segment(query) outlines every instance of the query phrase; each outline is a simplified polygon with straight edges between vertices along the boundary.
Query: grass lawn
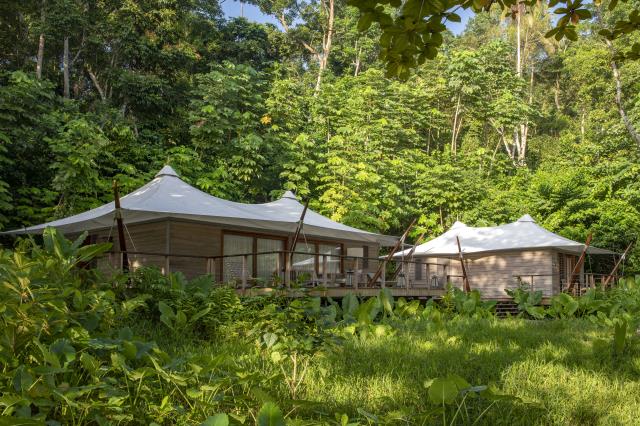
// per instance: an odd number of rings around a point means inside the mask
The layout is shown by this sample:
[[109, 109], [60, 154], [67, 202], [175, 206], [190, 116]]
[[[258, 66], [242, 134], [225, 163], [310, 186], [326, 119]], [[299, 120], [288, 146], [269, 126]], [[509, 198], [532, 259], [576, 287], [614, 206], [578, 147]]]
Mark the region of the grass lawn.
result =
[[[529, 403], [497, 402], [481, 417], [477, 424], [550, 424], [573, 425], [606, 424], [640, 424], [640, 348], [636, 338], [623, 356], [612, 356], [610, 332], [581, 319], [563, 320], [531, 321], [520, 319], [492, 320], [476, 320], [459, 318], [438, 325], [425, 321], [402, 323], [392, 335], [365, 339], [350, 337], [336, 349], [315, 356], [297, 398], [320, 402], [323, 411], [349, 414], [350, 418], [362, 417], [362, 410], [391, 418], [434, 409], [429, 405], [423, 383], [429, 379], [455, 374], [464, 378], [474, 386], [493, 382], [506, 393], [520, 397]], [[257, 347], [243, 338], [229, 338], [221, 342], [176, 341], [165, 336], [161, 328], [148, 325], [139, 328], [140, 333], [158, 342], [163, 349], [175, 354], [217, 355], [228, 354], [247, 371], [259, 371], [266, 376], [277, 374], [278, 370]], [[287, 408], [287, 387], [277, 381], [270, 390], [283, 408]], [[470, 410], [472, 422], [489, 404], [485, 401], [470, 400], [465, 410]], [[313, 409], [298, 411], [306, 418], [313, 415]], [[430, 421], [442, 424], [442, 418], [436, 416]], [[397, 424], [407, 424], [398, 419]]]

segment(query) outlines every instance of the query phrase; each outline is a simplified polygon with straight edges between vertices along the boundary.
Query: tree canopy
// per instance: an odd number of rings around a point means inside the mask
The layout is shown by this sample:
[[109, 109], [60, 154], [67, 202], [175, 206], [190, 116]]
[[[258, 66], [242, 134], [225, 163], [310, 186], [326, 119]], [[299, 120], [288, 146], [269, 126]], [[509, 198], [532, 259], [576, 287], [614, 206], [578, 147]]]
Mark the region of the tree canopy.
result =
[[[374, 22], [379, 25], [381, 32], [379, 39], [381, 59], [386, 62], [386, 73], [388, 77], [397, 76], [406, 79], [412, 69], [430, 59], [434, 59], [443, 45], [448, 22], [461, 22], [460, 11], [470, 10], [476, 13], [485, 13], [497, 9], [503, 17], [509, 16], [519, 24], [526, 19], [533, 28], [537, 9], [546, 8], [554, 14], [553, 24], [545, 30], [544, 37], [552, 38], [556, 41], [568, 40], [578, 41], [578, 34], [585, 30], [577, 25], [581, 22], [595, 17], [600, 20], [601, 0], [592, 3], [581, 0], [500, 0], [437, 0], [433, 1], [415, 0], [347, 0], [348, 4], [357, 7], [361, 13], [356, 27], [361, 31], [366, 31]], [[618, 39], [640, 29], [640, 7], [631, 1], [633, 8], [627, 13], [600, 29], [598, 34], [610, 40]], [[640, 59], [640, 42], [634, 42], [629, 49], [617, 53], [617, 58]], [[609, 11], [617, 10], [618, 0], [609, 0], [606, 5]]]
[[[636, 31], [638, 0], [612, 4], [514, 2], [428, 2], [380, 3], [374, 0], [347, 4], [344, 0], [254, 1], [261, 10], [278, 18], [279, 26], [223, 17], [217, 0], [146, 0], [142, 1], [34, 0], [0, 4], [0, 227], [4, 231], [75, 213], [112, 200], [111, 181], [116, 178], [124, 193], [143, 184], [168, 162], [189, 182], [214, 195], [245, 202], [269, 201], [289, 188], [308, 201], [313, 209], [352, 226], [399, 235], [413, 218], [419, 218], [415, 235], [435, 236], [459, 219], [473, 226], [506, 223], [528, 212], [546, 228], [580, 241], [593, 231], [595, 245], [621, 251], [640, 234], [640, 63], [631, 55], [640, 40]], [[453, 34], [446, 25], [464, 7], [484, 12], [473, 15], [461, 34]], [[634, 250], [626, 267], [640, 269], [640, 250]]]

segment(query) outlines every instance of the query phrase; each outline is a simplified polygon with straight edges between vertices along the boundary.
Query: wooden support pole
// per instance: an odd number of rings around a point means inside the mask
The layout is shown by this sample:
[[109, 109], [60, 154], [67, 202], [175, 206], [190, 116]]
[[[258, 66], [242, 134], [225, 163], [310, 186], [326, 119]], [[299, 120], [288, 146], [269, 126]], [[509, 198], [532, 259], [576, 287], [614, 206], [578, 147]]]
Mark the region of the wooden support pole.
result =
[[[417, 219], [413, 219], [412, 221], [401, 237], [396, 243], [393, 249], [389, 253], [385, 259], [385, 262], [391, 261], [393, 257], [400, 247], [404, 242], [410, 231], [413, 227]], [[382, 267], [385, 263], [383, 262], [380, 263], [376, 272], [371, 279], [368, 284], [368, 286], [372, 286], [380, 277], [381, 273], [383, 272]]]
[[602, 284], [603, 289], [607, 289], [606, 288], [617, 272], [617, 271], [622, 263], [625, 259], [628, 253], [633, 245], [633, 243], [630, 243], [627, 247], [622, 255], [618, 260], [615, 265], [610, 274], [607, 276]]
[[[422, 233], [415, 242], [413, 246], [410, 250], [406, 257], [410, 260], [412, 260], [413, 256], [418, 245], [420, 245], [426, 233]], [[400, 271], [400, 267], [399, 269], [398, 267], [394, 273], [392, 280], [395, 280]], [[404, 263], [403, 261], [403, 265], [404, 267]], [[414, 273], [415, 275], [415, 270]], [[405, 278], [406, 280], [406, 275]]]
[[113, 183], [114, 202], [115, 210], [115, 217], [117, 225], [117, 229], [119, 241], [119, 247], [122, 254], [122, 268], [123, 272], [129, 272], [129, 266], [123, 222], [121, 208], [118, 186], [117, 182], [114, 178]]
[[301, 232], [303, 227], [304, 221], [308, 207], [309, 202], [307, 201], [305, 204], [298, 222], [296, 230], [293, 237], [291, 247], [289, 259], [291, 264], [293, 263], [293, 258], [297, 243]]
[[463, 276], [463, 281], [464, 291], [468, 294], [471, 290], [469, 281], [466, 266], [464, 260], [463, 251], [462, 253], [460, 241], [458, 236], [456, 236], [457, 246], [458, 246], [459, 258], [462, 270]]
[[289, 288], [291, 287], [291, 268], [292, 256], [291, 256], [287, 253], [283, 253], [284, 255], [284, 261], [285, 265], [284, 270], [284, 282], [286, 287]]
[[386, 269], [387, 261], [385, 260], [383, 261], [382, 262], [382, 271], [383, 271], [381, 275], [381, 288], [385, 288], [386, 284]]
[[[213, 275], [212, 272], [213, 269], [212, 264], [212, 258], [207, 258], [206, 261], [206, 274], [209, 275]], [[215, 282], [215, 279], [214, 280]]]
[[171, 254], [171, 221], [167, 220], [165, 223], [165, 252], [167, 255], [165, 259], [165, 275], [169, 276], [171, 270], [170, 263], [170, 259], [169, 255]]
[[358, 288], [359, 278], [358, 267], [359, 267], [358, 263], [358, 259], [356, 258], [355, 266], [352, 278], [354, 280], [353, 285], [355, 290], [359, 289]]
[[328, 264], [327, 255], [323, 254], [322, 259], [322, 265], [323, 279], [322, 277], [323, 286], [326, 287], [328, 282]]
[[244, 294], [247, 284], [247, 274], [248, 256], [243, 254], [242, 258], [241, 287]]
[[589, 248], [592, 238], [592, 233], [589, 233], [585, 242], [585, 244], [581, 254], [573, 269], [571, 274], [569, 278], [569, 282], [567, 290], [568, 293], [572, 292], [574, 285], [574, 276], [579, 273], [585, 261], [588, 248]]

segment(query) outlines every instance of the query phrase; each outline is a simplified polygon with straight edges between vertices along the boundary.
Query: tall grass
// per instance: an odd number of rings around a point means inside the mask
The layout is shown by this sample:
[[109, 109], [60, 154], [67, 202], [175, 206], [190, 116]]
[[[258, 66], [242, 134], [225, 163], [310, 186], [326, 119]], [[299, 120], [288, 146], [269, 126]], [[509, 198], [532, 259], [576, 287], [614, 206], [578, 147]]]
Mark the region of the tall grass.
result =
[[[430, 379], [455, 373], [473, 384], [496, 383], [504, 392], [521, 398], [525, 403], [499, 402], [484, 414], [478, 424], [503, 425], [586, 425], [595, 424], [628, 425], [637, 424], [640, 411], [640, 348], [636, 340], [624, 356], [612, 355], [610, 333], [587, 320], [579, 319], [533, 321], [517, 318], [500, 320], [459, 318], [438, 325], [424, 320], [407, 322], [400, 325], [395, 333], [378, 337], [347, 337], [339, 347], [315, 357], [302, 388], [301, 399], [318, 402], [317, 408], [297, 410], [297, 415], [308, 418], [317, 413], [345, 413], [351, 418], [361, 417], [362, 410], [379, 416], [393, 414], [399, 419], [430, 410], [424, 383]], [[139, 324], [141, 333], [158, 342], [161, 347], [178, 355], [188, 354], [224, 357], [250, 371], [261, 370], [265, 375], [278, 373], [253, 343], [237, 337], [209, 342], [187, 339], [177, 341], [163, 333], [162, 329], [148, 322]], [[286, 406], [286, 387], [276, 385], [269, 391]], [[488, 405], [472, 402], [468, 408], [478, 415]]]
[[408, 411], [423, 409], [427, 398], [422, 384], [428, 379], [454, 373], [466, 378], [472, 384], [496, 382], [507, 392], [534, 404], [508, 404], [488, 412], [482, 422], [486, 424], [561, 424], [566, 425], [589, 424], [637, 424], [640, 405], [640, 353], [636, 344], [632, 351], [637, 355], [612, 358], [609, 335], [584, 320], [527, 321], [523, 319], [489, 320], [458, 319], [439, 326], [420, 324], [387, 337], [349, 340], [340, 350], [321, 358], [314, 368], [306, 386], [307, 396], [320, 400], [335, 410], [354, 414], [359, 406], [371, 412]]

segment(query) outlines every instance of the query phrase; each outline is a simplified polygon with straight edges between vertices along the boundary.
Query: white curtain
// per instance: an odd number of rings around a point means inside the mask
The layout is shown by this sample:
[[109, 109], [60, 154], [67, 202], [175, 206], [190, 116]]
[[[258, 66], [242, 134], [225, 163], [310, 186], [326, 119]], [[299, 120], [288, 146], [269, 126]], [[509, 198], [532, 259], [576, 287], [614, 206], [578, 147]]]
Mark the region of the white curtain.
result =
[[275, 252], [284, 250], [284, 241], [282, 240], [262, 238], [257, 238], [257, 270], [256, 277], [265, 280], [271, 279], [275, 275], [279, 275], [281, 268], [280, 261], [281, 263], [281, 254], [277, 253], [263, 254], [258, 253]]
[[323, 255], [326, 255], [327, 267], [327, 272], [330, 274], [335, 274], [340, 272], [341, 258], [339, 257], [341, 254], [341, 246], [338, 244], [319, 244], [319, 252], [320, 254], [318, 262], [319, 262], [319, 270], [321, 274], [324, 274], [323, 265]]
[[296, 246], [295, 251], [297, 253], [310, 253], [308, 254], [294, 254], [293, 256], [292, 269], [297, 272], [304, 272], [313, 273], [315, 270], [315, 255], [314, 255], [316, 248], [314, 243], [310, 243], [308, 244], [303, 241], [299, 241]]
[[[240, 235], [226, 234], [224, 236], [223, 249], [223, 255], [234, 255], [251, 254], [253, 251], [253, 237]], [[225, 282], [242, 278], [242, 256], [235, 256], [233, 257], [227, 257], [223, 258], [223, 276]], [[246, 266], [247, 270], [247, 277], [253, 277], [253, 259], [251, 255], [247, 257], [247, 262]]]

